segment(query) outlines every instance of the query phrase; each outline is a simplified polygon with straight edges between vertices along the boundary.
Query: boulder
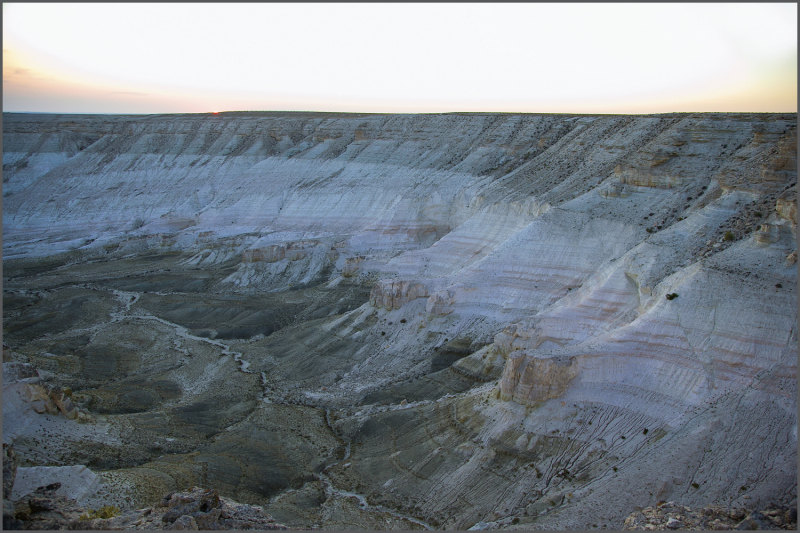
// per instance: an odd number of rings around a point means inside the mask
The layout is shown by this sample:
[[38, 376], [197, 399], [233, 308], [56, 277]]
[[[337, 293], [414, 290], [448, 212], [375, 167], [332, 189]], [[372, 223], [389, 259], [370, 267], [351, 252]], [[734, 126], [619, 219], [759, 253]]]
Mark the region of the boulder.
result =
[[75, 499], [79, 505], [85, 505], [97, 496], [98, 492], [101, 488], [101, 478], [90, 469], [83, 465], [74, 465], [70, 466], [43, 466], [21, 467], [17, 469], [13, 487], [11, 494], [11, 499], [17, 500], [30, 493], [35, 491], [38, 487], [57, 482], [61, 487], [54, 494]]
[[78, 411], [71, 399], [65, 392], [59, 389], [55, 389], [50, 393], [50, 397], [57, 408], [66, 418], [73, 420], [78, 417]]
[[630, 190], [628, 186], [622, 183], [616, 182], [611, 182], [607, 187], [598, 188], [598, 194], [602, 197], [606, 198], [627, 197], [631, 194]]
[[187, 515], [183, 515], [177, 519], [167, 528], [170, 530], [199, 530], [198, 525], [193, 516]]
[[457, 286], [453, 286], [445, 289], [440, 290], [430, 295], [426, 304], [426, 312], [431, 315], [436, 315], [443, 316], [452, 313], [455, 300]]
[[755, 237], [756, 242], [764, 244], [777, 242], [779, 238], [779, 227], [774, 224], [761, 224], [759, 230], [756, 232]]
[[53, 400], [52, 396], [53, 390], [45, 383], [28, 383], [24, 385], [24, 396], [31, 404], [35, 412], [41, 414], [46, 413], [55, 416], [59, 415], [59, 409]]
[[56, 495], [56, 491], [61, 487], [61, 483], [53, 483], [38, 488], [14, 502], [14, 519], [23, 523], [22, 529], [56, 530], [63, 529], [83, 529], [80, 525], [79, 517], [85, 511], [74, 499], [70, 499], [60, 495]]

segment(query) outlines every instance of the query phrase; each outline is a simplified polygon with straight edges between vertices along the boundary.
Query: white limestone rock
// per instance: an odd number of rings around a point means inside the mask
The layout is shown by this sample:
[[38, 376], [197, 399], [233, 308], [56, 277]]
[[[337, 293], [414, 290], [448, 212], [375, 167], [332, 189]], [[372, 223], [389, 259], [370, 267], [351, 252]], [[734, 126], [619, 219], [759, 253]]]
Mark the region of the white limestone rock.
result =
[[[670, 498], [697, 506], [713, 501], [743, 503], [742, 485], [754, 503], [796, 496], [796, 117], [789, 115], [709, 114], [636, 116], [501, 115], [496, 114], [387, 116], [109, 117], [73, 119], [8, 115], [3, 132], [15, 148], [3, 156], [12, 177], [4, 203], [4, 259], [65, 255], [76, 261], [137, 254], [155, 248], [183, 254], [181, 267], [228, 270], [213, 290], [261, 294], [317, 284], [331, 290], [353, 283], [372, 288], [368, 303], [341, 314], [321, 315], [312, 341], [346, 344], [348, 369], [327, 370], [302, 392], [294, 382], [279, 394], [336, 409], [428, 372], [431, 352], [459, 336], [493, 343], [453, 365], [452, 373], [479, 382], [475, 387], [448, 397], [343, 414], [342, 427], [370, 427], [376, 440], [354, 450], [348, 475], [395, 502], [406, 496], [420, 502], [416, 512], [452, 528], [510, 526], [511, 516], [531, 518], [537, 528], [584, 529], [596, 522], [618, 527], [634, 508]], [[423, 455], [391, 472], [392, 485], [370, 475], [400, 462], [367, 455], [395, 441], [375, 429], [397, 409], [397, 416], [420, 416], [420, 441], [394, 452]], [[33, 411], [18, 384], [4, 385], [4, 427], [11, 436], [34, 433], [27, 417]], [[188, 367], [176, 372], [186, 393], [199, 398], [228, 367], [208, 362], [207, 369]], [[93, 140], [80, 150], [50, 148], [24, 158], [44, 126], [64, 131], [62, 139]], [[272, 353], [248, 362], [265, 376], [278, 364]], [[45, 414], [36, 416], [62, 431], [73, 421]], [[453, 445], [453, 456], [439, 451], [423, 449], [435, 439]]]

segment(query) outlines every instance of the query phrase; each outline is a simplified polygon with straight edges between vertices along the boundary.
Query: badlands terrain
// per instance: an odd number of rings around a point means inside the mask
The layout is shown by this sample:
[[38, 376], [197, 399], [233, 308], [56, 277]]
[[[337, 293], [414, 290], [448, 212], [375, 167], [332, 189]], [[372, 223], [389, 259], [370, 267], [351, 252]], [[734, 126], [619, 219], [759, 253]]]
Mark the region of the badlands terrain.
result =
[[237, 502], [261, 506], [275, 520], [290, 527], [336, 529], [620, 529], [628, 516], [667, 500], [678, 506], [797, 507], [797, 415], [796, 114], [554, 115], [482, 114], [397, 115], [244, 113], [134, 116], [3, 114], [3, 439], [20, 458], [11, 500], [50, 483], [85, 507], [119, 506], [124, 512], [154, 505], [171, 492], [201, 486]]

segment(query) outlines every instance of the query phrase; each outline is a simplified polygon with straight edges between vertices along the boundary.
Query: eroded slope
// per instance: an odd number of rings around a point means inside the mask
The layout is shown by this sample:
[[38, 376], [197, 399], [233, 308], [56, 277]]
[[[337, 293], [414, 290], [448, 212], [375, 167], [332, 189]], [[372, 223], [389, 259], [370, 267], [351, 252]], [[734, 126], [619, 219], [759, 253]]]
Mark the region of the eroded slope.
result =
[[693, 507], [717, 504], [752, 508], [796, 502], [796, 116], [719, 114], [638, 116], [499, 115], [346, 115], [253, 113], [132, 117], [4, 115], [4, 343], [4, 440], [13, 441], [28, 476], [65, 476], [69, 465], [86, 464], [96, 473], [85, 501], [139, 507], [190, 485], [209, 486], [238, 501], [263, 505], [283, 523], [296, 526], [397, 528], [618, 528], [633, 510], [670, 499]]

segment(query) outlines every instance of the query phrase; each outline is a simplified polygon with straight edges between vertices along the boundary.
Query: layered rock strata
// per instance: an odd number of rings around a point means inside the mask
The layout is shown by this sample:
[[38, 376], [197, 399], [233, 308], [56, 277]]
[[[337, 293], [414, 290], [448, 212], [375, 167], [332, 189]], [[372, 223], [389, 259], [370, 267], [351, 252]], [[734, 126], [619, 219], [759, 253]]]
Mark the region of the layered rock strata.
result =
[[[222, 496], [256, 505], [293, 527], [619, 529], [632, 512], [667, 500], [685, 508], [746, 508], [753, 515], [796, 505], [797, 430], [796, 115], [694, 114], [620, 116], [452, 114], [448, 115], [222, 114], [216, 115], [102, 116], [4, 114], [4, 406], [4, 442], [15, 442], [24, 480], [58, 475], [65, 482], [82, 465], [95, 475], [82, 497], [133, 512], [187, 486], [214, 487]], [[189, 512], [171, 524], [201, 526]], [[720, 514], [716, 526], [739, 526]], [[651, 527], [668, 527], [670, 515]]]

